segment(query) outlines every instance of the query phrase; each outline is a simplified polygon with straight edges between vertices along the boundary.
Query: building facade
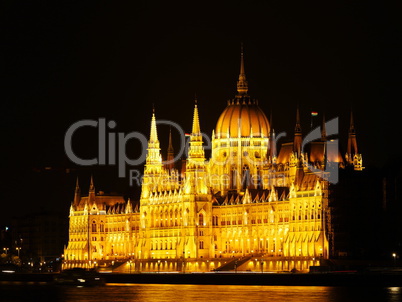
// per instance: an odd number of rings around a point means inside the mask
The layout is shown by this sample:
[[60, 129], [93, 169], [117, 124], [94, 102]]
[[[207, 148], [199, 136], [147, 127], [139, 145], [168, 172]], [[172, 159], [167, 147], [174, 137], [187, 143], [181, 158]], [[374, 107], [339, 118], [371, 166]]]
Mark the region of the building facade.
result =
[[92, 178], [88, 196], [82, 197], [77, 183], [75, 197], [70, 209], [69, 243], [64, 253], [65, 267], [82, 266], [87, 267], [123, 264], [119, 268], [126, 271], [201, 271], [238, 269], [255, 271], [264, 270], [305, 270], [312, 265], [318, 265], [329, 256], [332, 232], [331, 227], [331, 213], [328, 205], [330, 172], [349, 166], [358, 171], [363, 169], [362, 158], [357, 149], [356, 137], [352, 118], [346, 155], [342, 156], [332, 141], [327, 138], [324, 121], [318, 141], [304, 145], [298, 109], [296, 113], [294, 140], [277, 149], [274, 131], [257, 101], [249, 96], [243, 57], [241, 53], [240, 75], [237, 84], [237, 94], [227, 105], [220, 117], [212, 134], [212, 152], [209, 161], [205, 157], [197, 101], [194, 106], [192, 131], [188, 143], [188, 152], [184, 169], [175, 169], [174, 154], [170, 138], [166, 162], [163, 161], [158, 135], [155, 112], [153, 112], [140, 200], [136, 205], [118, 196], [108, 196], [96, 194]]

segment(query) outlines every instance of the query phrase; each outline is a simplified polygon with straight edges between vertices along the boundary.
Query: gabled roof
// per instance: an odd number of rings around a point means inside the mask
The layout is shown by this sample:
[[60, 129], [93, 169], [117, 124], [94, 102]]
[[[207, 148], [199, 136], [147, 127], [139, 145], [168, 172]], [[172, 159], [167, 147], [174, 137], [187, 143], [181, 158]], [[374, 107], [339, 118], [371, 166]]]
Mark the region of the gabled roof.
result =
[[[96, 195], [94, 201], [96, 205], [99, 210], [105, 210], [107, 206], [111, 206], [120, 203], [126, 203], [125, 199], [121, 196], [113, 195]], [[85, 197], [81, 197], [80, 201], [76, 209], [77, 210], [83, 210], [85, 206], [85, 204], [89, 202], [89, 197], [87, 196], [83, 196]]]

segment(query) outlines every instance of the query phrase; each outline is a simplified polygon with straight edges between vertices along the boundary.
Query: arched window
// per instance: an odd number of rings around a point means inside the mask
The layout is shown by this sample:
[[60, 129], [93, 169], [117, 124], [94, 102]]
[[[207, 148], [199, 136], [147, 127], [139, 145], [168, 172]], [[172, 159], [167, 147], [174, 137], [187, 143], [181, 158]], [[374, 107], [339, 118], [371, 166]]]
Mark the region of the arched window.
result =
[[200, 240], [202, 241], [199, 241], [199, 249], [204, 249], [204, 241]]
[[96, 232], [97, 231], [96, 228], [96, 221], [93, 221], [92, 224], [92, 232]]
[[203, 226], [204, 224], [204, 217], [202, 213], [200, 213], [199, 216], [199, 226]]

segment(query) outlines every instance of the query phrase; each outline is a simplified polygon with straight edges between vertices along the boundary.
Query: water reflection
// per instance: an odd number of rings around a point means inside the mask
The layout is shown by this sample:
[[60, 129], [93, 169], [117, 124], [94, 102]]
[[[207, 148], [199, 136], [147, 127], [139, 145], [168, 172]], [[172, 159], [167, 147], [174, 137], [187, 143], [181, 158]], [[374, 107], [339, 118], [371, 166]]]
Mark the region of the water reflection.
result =
[[78, 301], [87, 302], [113, 301], [118, 302], [136, 301], [141, 302], [145, 301], [166, 302], [207, 301], [222, 300], [226, 302], [249, 301], [311, 301], [330, 302], [365, 301], [402, 301], [402, 289], [398, 287], [381, 288], [373, 287], [325, 287], [303, 286], [239, 286], [217, 285], [166, 285], [132, 284], [128, 285], [122, 284], [109, 284], [104, 287], [79, 287], [55, 286], [40, 284], [33, 285], [27, 284], [0, 284], [0, 300], [13, 302], [22, 301], [49, 301], [74, 302]]

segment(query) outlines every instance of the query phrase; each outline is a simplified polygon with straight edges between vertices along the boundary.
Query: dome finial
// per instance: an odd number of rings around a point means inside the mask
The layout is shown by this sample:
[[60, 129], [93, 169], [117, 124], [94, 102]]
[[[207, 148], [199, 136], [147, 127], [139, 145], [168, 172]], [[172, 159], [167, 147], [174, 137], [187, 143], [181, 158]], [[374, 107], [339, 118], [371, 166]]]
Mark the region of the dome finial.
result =
[[240, 71], [239, 78], [237, 82], [237, 89], [238, 95], [246, 95], [248, 91], [248, 85], [245, 74], [244, 65], [244, 58], [243, 47], [243, 43], [241, 43], [241, 54]]

